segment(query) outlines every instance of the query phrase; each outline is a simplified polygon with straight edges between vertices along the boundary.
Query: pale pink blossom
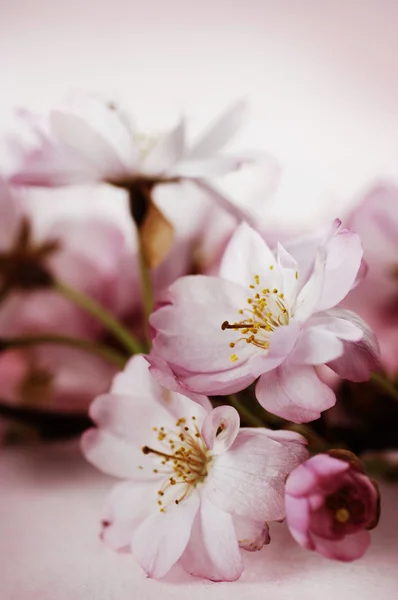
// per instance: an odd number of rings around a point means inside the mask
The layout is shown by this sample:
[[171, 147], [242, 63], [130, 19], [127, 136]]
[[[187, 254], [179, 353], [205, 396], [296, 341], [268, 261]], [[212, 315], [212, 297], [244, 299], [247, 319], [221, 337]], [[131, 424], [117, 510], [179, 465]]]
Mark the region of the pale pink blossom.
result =
[[[292, 535], [303, 548], [316, 551], [329, 558], [344, 561], [350, 561], [363, 557], [371, 541], [369, 530], [377, 524], [379, 513], [379, 499], [377, 486], [362, 472], [359, 460], [341, 459], [325, 454], [320, 454], [311, 458], [295, 469], [289, 476], [286, 483], [286, 514], [287, 524]], [[335, 451], [337, 457], [340, 451]]]
[[378, 362], [378, 346], [374, 334], [357, 315], [336, 306], [356, 283], [362, 268], [362, 249], [359, 237], [336, 221], [331, 228], [289, 244], [289, 252], [279, 244], [275, 252], [271, 251], [260, 235], [246, 224], [240, 225], [229, 244], [223, 258], [219, 277], [198, 276], [181, 278], [169, 288], [165, 304], [152, 315], [150, 321], [154, 331], [153, 353], [167, 362], [180, 382], [189, 390], [207, 394], [227, 394], [242, 390], [259, 377], [256, 389], [257, 400], [270, 412], [296, 422], [312, 421], [335, 403], [335, 394], [317, 375], [315, 366], [326, 364], [343, 377], [357, 381], [366, 380]]
[[[97, 397], [89, 413], [98, 427], [85, 433], [82, 440], [82, 448], [87, 459], [106, 473], [127, 480], [115, 487], [108, 499], [103, 514], [102, 539], [115, 549], [130, 548], [136, 559], [149, 576], [156, 578], [164, 576], [177, 561], [191, 574], [213, 580], [236, 580], [242, 573], [242, 561], [239, 547], [256, 551], [269, 541], [267, 522], [284, 518], [284, 483], [286, 475], [308, 456], [304, 438], [295, 433], [239, 428], [239, 415], [233, 407], [223, 406], [213, 410], [207, 397], [195, 397], [196, 402], [176, 391], [171, 391], [159, 385], [150, 373], [148, 364], [143, 356], [135, 356], [115, 379], [110, 394]], [[173, 387], [180, 389], [174, 379]]]
[[0, 354], [0, 378], [2, 382], [1, 401], [11, 405], [63, 412], [82, 412], [87, 411], [89, 405], [96, 395], [106, 392], [115, 373], [115, 367], [100, 357], [76, 349], [63, 346], [45, 345], [40, 345], [33, 348], [7, 351]]
[[187, 138], [185, 121], [182, 117], [175, 127], [158, 136], [143, 135], [133, 124], [130, 118], [113, 104], [91, 95], [74, 94], [52, 110], [47, 117], [40, 117], [25, 110], [19, 113], [20, 118], [25, 122], [30, 133], [30, 139], [22, 140], [21, 136], [10, 137], [9, 145], [14, 164], [11, 168], [10, 178], [13, 183], [38, 186], [61, 186], [87, 182], [107, 182], [130, 190], [137, 182], [168, 183], [189, 180], [220, 205], [240, 219], [248, 217], [216, 187], [209, 180], [240, 168], [244, 163], [253, 161], [253, 155], [227, 155], [220, 152], [241, 126], [246, 110], [245, 102], [238, 101], [210, 125], [199, 138], [190, 142]]
[[[38, 247], [54, 240], [59, 246], [44, 257], [45, 266], [54, 277], [91, 296], [111, 310], [117, 309], [119, 303], [117, 283], [120, 275], [120, 264], [127, 251], [124, 237], [118, 227], [104, 218], [98, 217], [93, 214], [78, 219], [72, 217], [52, 222], [45, 228], [38, 226], [42, 217], [29, 209], [29, 204], [19, 190], [0, 181], [0, 211], [2, 216], [0, 230], [0, 257], [11, 256], [24, 220], [28, 222], [32, 245]], [[32, 287], [29, 291], [14, 288], [2, 304], [0, 312], [0, 336], [17, 335], [39, 331], [50, 331], [72, 335], [94, 336], [99, 332], [98, 323], [59, 294], [49, 289]]]
[[382, 364], [391, 375], [395, 375], [398, 368], [398, 187], [392, 184], [385, 183], [372, 187], [348, 217], [348, 225], [361, 236], [364, 252], [364, 257], [368, 265], [368, 273], [362, 285], [352, 291], [344, 301], [344, 306], [356, 311], [361, 317], [365, 318], [374, 330], [380, 343]]

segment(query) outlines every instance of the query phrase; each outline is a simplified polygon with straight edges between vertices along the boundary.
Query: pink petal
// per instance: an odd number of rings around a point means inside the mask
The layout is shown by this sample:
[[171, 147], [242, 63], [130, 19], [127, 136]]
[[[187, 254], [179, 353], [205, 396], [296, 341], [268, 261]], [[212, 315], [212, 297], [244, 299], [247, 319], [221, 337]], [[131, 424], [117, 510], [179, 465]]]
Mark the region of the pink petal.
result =
[[309, 503], [307, 498], [297, 498], [287, 494], [285, 498], [286, 514], [286, 520], [290, 533], [300, 546], [308, 550], [313, 550], [314, 546], [309, 532], [310, 518], [310, 510]]
[[[112, 393], [129, 396], [130, 400], [124, 407], [120, 406], [121, 419], [126, 420], [130, 415], [129, 425], [132, 435], [136, 436], [133, 423], [139, 423], [140, 430], [151, 429], [156, 423], [162, 421], [172, 423], [178, 418], [195, 416], [201, 425], [206, 415], [207, 410], [211, 410], [211, 405], [207, 398], [203, 401], [205, 409], [200, 405], [193, 402], [187, 396], [183, 395], [185, 390], [174, 382], [175, 391], [159, 384], [150, 371], [150, 364], [143, 355], [136, 355], [131, 358], [122, 372], [115, 377], [111, 389]], [[166, 384], [172, 379], [168, 378]], [[114, 408], [110, 407], [110, 413]], [[94, 413], [92, 418], [96, 419]]]
[[200, 503], [198, 492], [194, 491], [178, 505], [173, 504], [165, 508], [164, 512], [157, 511], [143, 522], [136, 530], [133, 536], [131, 547], [133, 554], [140, 565], [151, 578], [162, 578], [179, 559], [184, 551], [190, 538], [192, 528]]
[[267, 410], [281, 417], [298, 423], [307, 422], [319, 418], [321, 412], [333, 406], [336, 400], [334, 392], [326, 385], [322, 383], [312, 366], [296, 365], [289, 365], [285, 363], [273, 371], [263, 374], [256, 385], [256, 396], [261, 405]]
[[238, 541], [240, 548], [250, 551], [255, 551], [260, 550], [265, 545], [269, 544], [271, 540], [267, 523], [263, 521], [258, 522], [247, 518], [241, 517], [237, 515], [233, 515], [233, 520]]
[[[254, 284], [254, 276], [259, 275], [261, 283], [264, 287], [275, 288], [279, 289], [281, 282], [279, 271], [276, 267], [276, 258], [263, 239], [259, 234], [246, 223], [242, 223], [236, 230], [227, 246], [221, 263], [220, 272], [220, 276], [228, 280], [236, 283], [244, 287], [247, 291], [246, 293], [250, 292], [249, 285]], [[271, 265], [274, 270], [269, 270]]]
[[318, 479], [315, 473], [307, 467], [308, 460], [306, 462], [299, 466], [293, 471], [290, 474], [286, 482], [285, 490], [287, 494], [296, 497], [306, 496], [313, 492], [318, 487]]
[[343, 300], [353, 286], [361, 266], [363, 251], [361, 242], [359, 236], [347, 229], [342, 229], [331, 239], [327, 247], [327, 255], [322, 294], [317, 305], [318, 311], [322, 310], [326, 310], [335, 306]]
[[291, 442], [279, 442], [267, 436], [267, 430], [260, 431], [248, 429], [240, 431], [235, 441], [226, 453], [216, 457], [209, 473], [203, 493], [212, 502], [227, 512], [251, 518], [256, 521], [270, 521], [284, 518], [284, 488], [286, 476], [309, 455], [304, 445], [298, 444], [295, 440]]
[[188, 397], [202, 406], [206, 412], [210, 412], [212, 409], [212, 405], [208, 397], [203, 395], [192, 392], [182, 385], [177, 378], [168, 364], [163, 360], [153, 354], [151, 354], [145, 357], [150, 365], [149, 372], [160, 385], [169, 390], [175, 391]]
[[361, 558], [365, 553], [369, 546], [371, 541], [371, 537], [368, 531], [362, 530], [357, 533], [349, 535], [339, 540], [330, 540], [311, 534], [314, 545], [314, 549], [325, 557], [346, 562], [349, 562]]
[[311, 327], [309, 326], [301, 332], [297, 343], [294, 348], [294, 350], [289, 357], [289, 361], [295, 364], [319, 365], [324, 364], [339, 357], [343, 354], [344, 349], [342, 341], [333, 333], [321, 327], [315, 326]]
[[232, 517], [206, 499], [202, 499], [200, 511], [196, 516], [189, 542], [181, 558], [181, 562], [184, 569], [193, 575], [206, 578], [215, 581], [235, 581], [240, 577], [243, 567]]
[[239, 431], [240, 423], [240, 419], [239, 414], [236, 409], [230, 406], [219, 406], [214, 409], [204, 420], [201, 433], [206, 445], [212, 450], [214, 454], [220, 454], [226, 452], [234, 441]]
[[104, 431], [96, 429], [90, 429], [84, 433], [81, 439], [81, 446], [83, 454], [87, 460], [99, 469], [108, 474], [123, 479], [141, 479], [146, 477], [153, 478], [152, 471], [145, 473], [140, 468], [144, 463], [145, 456], [140, 452], [140, 448], [133, 445], [123, 438], [119, 438]]
[[311, 275], [301, 290], [298, 296], [294, 312], [294, 315], [297, 320], [303, 322], [307, 320], [317, 309], [318, 304], [323, 292], [326, 261], [326, 255], [325, 250], [322, 248], [317, 251], [314, 263], [314, 267]]
[[148, 517], [153, 508], [148, 499], [156, 496], [156, 482], [142, 482], [138, 485], [130, 482], [124, 482], [117, 485], [113, 488], [106, 501], [102, 514], [102, 526], [101, 539], [115, 550], [124, 548], [130, 545], [133, 533], [137, 526]]
[[187, 154], [190, 159], [195, 158], [204, 158], [216, 153], [236, 134], [241, 127], [245, 119], [247, 112], [247, 106], [246, 102], [242, 100], [238, 100], [230, 106], [223, 112], [209, 125], [207, 129], [192, 146]]
[[125, 178], [131, 168], [131, 162], [134, 157], [134, 152], [131, 145], [132, 139], [115, 111], [108, 108], [106, 104], [91, 99], [83, 109], [67, 105], [53, 110], [50, 116], [51, 127], [57, 139], [62, 144], [76, 153], [92, 172], [92, 180], [106, 180], [113, 181]]
[[312, 317], [308, 325], [313, 325], [317, 327], [321, 327], [325, 330], [332, 333], [341, 340], [357, 342], [362, 339], [364, 333], [362, 324], [363, 322], [356, 314], [339, 307], [334, 308], [317, 314]]
[[378, 341], [375, 334], [365, 322], [359, 316], [352, 312], [344, 309], [334, 309], [334, 314], [338, 315], [341, 320], [345, 320], [354, 324], [357, 329], [361, 331], [362, 335], [360, 341], [344, 341], [344, 351], [342, 356], [328, 363], [328, 366], [341, 377], [353, 381], [365, 381], [369, 379], [372, 371], [376, 371], [380, 365], [380, 349]]
[[239, 310], [247, 304], [247, 293], [241, 286], [218, 278], [198, 275], [185, 277], [178, 280], [170, 287], [168, 292], [173, 304], [161, 308], [153, 313], [150, 318], [151, 325], [157, 331], [153, 344], [153, 353], [175, 366], [195, 373], [208, 372], [228, 371], [245, 363], [255, 350], [251, 344], [242, 344], [239, 353], [239, 361], [232, 364], [229, 358], [232, 352], [229, 344], [236, 341], [238, 336], [235, 330], [221, 330], [224, 321], [234, 322], [240, 319]]
[[185, 146], [185, 122], [182, 118], [174, 129], [162, 136], [150, 151], [143, 161], [143, 170], [146, 175], [160, 175], [173, 168], [176, 163], [180, 160], [183, 155]]

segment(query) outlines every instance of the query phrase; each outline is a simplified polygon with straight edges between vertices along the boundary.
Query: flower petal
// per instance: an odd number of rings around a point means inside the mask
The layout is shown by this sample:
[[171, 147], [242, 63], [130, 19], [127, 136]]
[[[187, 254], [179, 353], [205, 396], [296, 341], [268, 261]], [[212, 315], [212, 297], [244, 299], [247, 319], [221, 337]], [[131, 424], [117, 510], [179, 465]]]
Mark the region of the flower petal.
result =
[[204, 577], [213, 581], [235, 581], [240, 577], [243, 567], [232, 516], [213, 504], [203, 497], [200, 510], [196, 517], [189, 542], [181, 559], [181, 563], [185, 570], [198, 577]]
[[132, 540], [131, 548], [134, 555], [140, 565], [151, 578], [162, 578], [180, 558], [186, 547], [191, 535], [191, 531], [200, 503], [199, 493], [194, 491], [178, 505], [173, 504], [167, 507], [164, 512], [157, 511], [146, 519], [135, 531]]
[[293, 364], [300, 364], [319, 365], [324, 364], [341, 356], [344, 350], [343, 342], [331, 332], [326, 330], [321, 327], [314, 326], [308, 327], [302, 331], [293, 351], [289, 357], [289, 361]]
[[228, 280], [239, 284], [247, 289], [249, 285], [254, 284], [254, 276], [258, 275], [261, 281], [261, 285], [271, 288], [280, 288], [281, 281], [278, 270], [276, 267], [276, 258], [263, 239], [257, 232], [246, 223], [242, 223], [236, 230], [227, 246], [221, 263], [220, 272], [220, 276]]
[[204, 158], [216, 153], [234, 136], [241, 127], [245, 119], [247, 112], [247, 103], [242, 99], [229, 106], [227, 110], [223, 112], [210, 124], [208, 128], [191, 147], [187, 155], [190, 158]]
[[356, 533], [346, 536], [342, 539], [336, 540], [331, 540], [319, 537], [312, 533], [310, 534], [314, 545], [314, 549], [325, 557], [346, 562], [350, 562], [359, 559], [364, 555], [370, 544], [371, 539], [370, 532], [363, 530]]
[[233, 515], [233, 520], [236, 534], [240, 548], [242, 548], [248, 551], [256, 551], [261, 549], [265, 545], [269, 544], [271, 540], [267, 523], [263, 521], [256, 521], [236, 515]]
[[242, 209], [213, 183], [210, 183], [203, 178], [195, 177], [192, 180], [199, 189], [205, 193], [224, 210], [238, 221], [245, 221], [250, 225], [255, 225], [255, 219], [249, 212]]
[[201, 394], [197, 394], [189, 390], [180, 383], [170, 367], [166, 362], [153, 354], [145, 356], [150, 365], [149, 371], [159, 384], [169, 390], [177, 392], [186, 396], [203, 407], [208, 414], [212, 409], [212, 405], [208, 397]]
[[161, 137], [144, 159], [142, 167], [146, 175], [150, 176], [160, 175], [171, 169], [180, 160], [183, 155], [185, 147], [185, 122], [183, 117], [176, 126], [176, 127]]
[[238, 363], [231, 363], [230, 356], [232, 352], [229, 344], [236, 341], [238, 336], [235, 330], [220, 328], [225, 321], [234, 322], [240, 319], [239, 310], [247, 303], [247, 293], [241, 286], [218, 278], [198, 275], [180, 278], [169, 288], [168, 293], [173, 304], [161, 307], [150, 316], [150, 323], [157, 333], [153, 342], [153, 353], [175, 366], [195, 373], [226, 371], [244, 364], [253, 353], [255, 347], [245, 343], [240, 351]]
[[204, 420], [201, 433], [206, 445], [212, 450], [214, 454], [220, 454], [227, 451], [235, 439], [239, 431], [240, 423], [240, 419], [239, 414], [236, 409], [230, 406], [219, 406], [214, 409]]
[[268, 411], [281, 417], [299, 423], [307, 422], [319, 418], [321, 412], [333, 406], [336, 400], [334, 392], [326, 385], [321, 382], [313, 367], [304, 365], [290, 365], [285, 363], [276, 369], [261, 376], [256, 386], [256, 396], [261, 405]]
[[81, 446], [83, 454], [88, 461], [102, 471], [110, 475], [124, 479], [142, 479], [148, 477], [154, 478], [152, 471], [145, 473], [141, 468], [144, 458], [138, 447], [136, 447], [123, 438], [119, 438], [102, 430], [93, 428], [85, 432], [81, 439]]
[[286, 516], [287, 523], [290, 533], [300, 546], [308, 550], [313, 550], [316, 549], [309, 533], [310, 513], [310, 506], [307, 498], [295, 498], [287, 494], [285, 498]]
[[149, 516], [150, 512], [153, 510], [153, 506], [148, 502], [148, 498], [156, 496], [157, 482], [142, 482], [138, 485], [128, 481], [117, 485], [114, 487], [106, 500], [102, 515], [102, 524], [101, 539], [111, 547], [116, 550], [121, 549], [130, 545], [133, 532], [140, 523]]
[[347, 229], [341, 229], [332, 237], [327, 246], [327, 254], [322, 294], [317, 305], [317, 311], [326, 310], [335, 306], [344, 299], [354, 284], [358, 273], [361, 267], [363, 252], [362, 245], [359, 236], [355, 233]]
[[372, 371], [376, 371], [380, 365], [380, 349], [378, 341], [375, 334], [365, 322], [357, 315], [350, 311], [342, 309], [334, 309], [333, 313], [342, 321], [348, 321], [355, 325], [362, 333], [362, 338], [358, 341], [344, 341], [344, 351], [342, 356], [328, 363], [328, 366], [342, 378], [358, 382], [363, 381], [367, 381], [370, 377]]
[[267, 430], [244, 429], [239, 432], [235, 441], [226, 453], [216, 457], [209, 473], [203, 493], [210, 501], [226, 511], [258, 521], [269, 521], [282, 519], [285, 515], [284, 504], [284, 488], [286, 475], [308, 457], [308, 452], [304, 445], [305, 440], [299, 435], [293, 442], [283, 441], [279, 442], [267, 435]]
[[97, 179], [114, 181], [125, 178], [135, 161], [136, 157], [131, 135], [126, 129], [117, 112], [104, 103], [94, 98], [87, 97], [78, 99], [74, 102], [55, 109], [50, 113], [50, 121], [51, 127], [57, 139], [62, 144], [79, 155], [90, 168]]

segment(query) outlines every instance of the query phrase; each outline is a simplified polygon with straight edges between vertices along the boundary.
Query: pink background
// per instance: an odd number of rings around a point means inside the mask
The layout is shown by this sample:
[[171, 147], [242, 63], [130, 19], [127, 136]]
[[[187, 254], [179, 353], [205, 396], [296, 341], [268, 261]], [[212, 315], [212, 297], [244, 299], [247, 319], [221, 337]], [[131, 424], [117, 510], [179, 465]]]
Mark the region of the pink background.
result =
[[[6, 127], [13, 104], [45, 107], [74, 87], [105, 93], [136, 111], [142, 121], [158, 128], [170, 112], [186, 107], [195, 127], [234, 98], [244, 95], [252, 102], [252, 119], [240, 138], [241, 147], [265, 149], [275, 154], [285, 170], [272, 210], [288, 221], [306, 221], [336, 210], [348, 203], [375, 178], [387, 176], [397, 179], [398, 151], [398, 2], [394, 0], [142, 0], [0, 0], [0, 126]], [[107, 600], [203, 598], [288, 599], [396, 599], [398, 595], [396, 568], [398, 542], [397, 489], [385, 487], [382, 523], [374, 533], [374, 543], [366, 558], [351, 566], [334, 563], [290, 545], [284, 525], [273, 527], [273, 543], [262, 552], [246, 556], [248, 567], [239, 583], [214, 585], [185, 577], [185, 584], [177, 584], [178, 568], [164, 584], [147, 580], [129, 555], [116, 555], [98, 542], [98, 512], [111, 482], [84, 463], [75, 447], [61, 445], [57, 447], [2, 451], [0, 458], [0, 598], [7, 600]]]

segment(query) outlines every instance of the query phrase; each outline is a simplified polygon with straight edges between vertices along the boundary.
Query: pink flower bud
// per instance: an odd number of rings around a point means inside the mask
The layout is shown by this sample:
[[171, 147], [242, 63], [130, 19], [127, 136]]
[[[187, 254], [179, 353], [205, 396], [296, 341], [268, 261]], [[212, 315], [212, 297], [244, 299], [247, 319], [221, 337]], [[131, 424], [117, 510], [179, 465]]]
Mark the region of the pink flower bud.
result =
[[351, 453], [344, 451], [333, 451], [329, 454], [320, 454], [311, 458], [295, 469], [287, 479], [285, 491], [286, 514], [288, 527], [295, 540], [303, 547], [309, 550], [315, 550], [326, 557], [344, 561], [351, 561], [362, 557], [370, 543], [369, 530], [377, 524], [379, 515], [379, 495], [377, 487], [364, 473], [360, 461]]

